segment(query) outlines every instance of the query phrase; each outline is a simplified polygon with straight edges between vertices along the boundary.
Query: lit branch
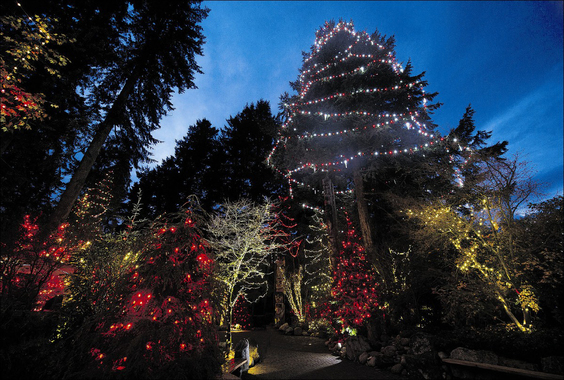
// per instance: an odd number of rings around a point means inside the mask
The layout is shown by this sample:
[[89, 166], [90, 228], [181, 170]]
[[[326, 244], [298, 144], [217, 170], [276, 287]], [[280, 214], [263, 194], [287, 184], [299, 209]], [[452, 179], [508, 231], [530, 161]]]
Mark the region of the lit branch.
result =
[[[224, 308], [220, 323], [225, 323], [228, 315], [230, 325], [232, 321], [232, 310], [239, 296], [243, 296], [250, 302], [256, 301], [266, 295], [268, 288], [268, 281], [267, 277], [272, 259], [272, 254], [287, 246], [279, 239], [285, 234], [280, 230], [279, 221], [272, 209], [272, 203], [268, 201], [261, 205], [255, 205], [246, 199], [235, 202], [227, 202], [216, 214], [211, 217], [207, 227], [209, 234], [209, 243], [215, 253], [216, 271], [216, 279], [223, 287], [222, 303]], [[262, 293], [256, 297], [256, 291], [263, 289]]]

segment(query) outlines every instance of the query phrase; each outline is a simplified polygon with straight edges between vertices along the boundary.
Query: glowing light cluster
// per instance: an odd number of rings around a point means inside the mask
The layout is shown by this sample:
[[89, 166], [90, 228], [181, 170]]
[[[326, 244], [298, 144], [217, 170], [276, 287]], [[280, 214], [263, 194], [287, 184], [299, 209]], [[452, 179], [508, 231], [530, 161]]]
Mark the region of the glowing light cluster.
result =
[[379, 309], [376, 276], [370, 264], [365, 255], [365, 250], [350, 220], [347, 216], [347, 229], [338, 254], [335, 258], [336, 263], [333, 274], [333, 282], [331, 290], [331, 302], [325, 304], [325, 310], [321, 310], [321, 316], [331, 321], [336, 334], [342, 335], [348, 327], [359, 327]]
[[[339, 22], [337, 25], [327, 24], [317, 32], [315, 43], [311, 53], [304, 61], [304, 66], [298, 79], [299, 93], [296, 99], [285, 104], [287, 117], [279, 132], [279, 136], [266, 161], [289, 180], [291, 196], [293, 184], [304, 185], [293, 176], [306, 170], [319, 171], [340, 171], [347, 170], [351, 162], [361, 157], [375, 157], [418, 153], [426, 148], [431, 148], [443, 139], [430, 132], [422, 119], [419, 108], [402, 112], [376, 112], [368, 108], [338, 110], [342, 98], [401, 90], [416, 89], [418, 100], [413, 101], [422, 103], [421, 109], [426, 108], [427, 100], [424, 89], [424, 82], [418, 79], [405, 83], [401, 66], [395, 60], [393, 50], [387, 51], [385, 47], [379, 44], [374, 48], [375, 43], [368, 34], [355, 32], [352, 23]], [[400, 138], [396, 137], [394, 143], [390, 142], [390, 148], [382, 147], [376, 149], [364, 148], [354, 154], [347, 154], [332, 152], [333, 159], [320, 162], [312, 158], [294, 156], [295, 166], [290, 165], [282, 170], [273, 163], [273, 157], [280, 149], [287, 150], [290, 144], [297, 140], [313, 141], [303, 149], [312, 153], [316, 148], [310, 149], [317, 139], [341, 138], [348, 135], [367, 133], [376, 128], [385, 128], [384, 131], [401, 129], [410, 130], [428, 140], [407, 146], [399, 146]], [[314, 83], [326, 83], [338, 78], [345, 79], [350, 76], [361, 76], [355, 79], [355, 84], [365, 76], [367, 85], [351, 88], [347, 91], [332, 91], [324, 96], [309, 96], [311, 91], [324, 91]], [[336, 36], [343, 33], [350, 36], [350, 41], [346, 48], [332, 57], [322, 56], [323, 48], [333, 41]], [[310, 116], [314, 118], [319, 118], [318, 125], [323, 126], [325, 121], [332, 119], [331, 128], [343, 124], [340, 129], [329, 131], [301, 131], [303, 125], [315, 124], [316, 120], [303, 119]], [[384, 86], [374, 86], [374, 78], [381, 73], [378, 65], [389, 65], [395, 77]], [[342, 67], [347, 62], [353, 65], [339, 73], [325, 73], [331, 69]], [[369, 124], [359, 127], [358, 122], [365, 119], [378, 119]], [[362, 107], [369, 106], [365, 98]], [[335, 144], [347, 144], [339, 139]], [[321, 107], [334, 108], [331, 112]], [[337, 192], [348, 192], [345, 188]], [[388, 73], [388, 69], [382, 68]]]
[[[415, 85], [420, 83], [420, 81], [415, 81], [417, 82], [407, 84], [392, 86], [393, 87], [377, 88], [359, 89], [348, 93], [342, 92], [329, 95], [325, 97], [303, 102], [299, 102], [293, 103], [288, 106], [292, 107], [299, 106], [304, 106], [321, 103], [326, 101], [335, 99], [348, 97], [353, 96], [359, 94], [366, 94], [384, 92], [398, 90], [404, 88], [409, 88]], [[361, 112], [361, 114], [365, 114], [372, 115], [365, 112]]]

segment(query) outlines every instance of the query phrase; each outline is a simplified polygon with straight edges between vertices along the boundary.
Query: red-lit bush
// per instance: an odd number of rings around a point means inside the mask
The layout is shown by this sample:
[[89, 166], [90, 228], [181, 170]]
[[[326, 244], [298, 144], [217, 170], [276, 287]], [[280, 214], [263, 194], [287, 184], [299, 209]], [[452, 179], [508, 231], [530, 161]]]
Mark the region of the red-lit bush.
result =
[[68, 318], [59, 326], [61, 344], [72, 345], [80, 360], [73, 362], [70, 370], [80, 377], [142, 378], [169, 377], [211, 378], [219, 371], [216, 334], [213, 322], [210, 279], [212, 263], [191, 211], [185, 210], [175, 214], [160, 218], [150, 228], [129, 231], [119, 236], [109, 236], [72, 257], [77, 272], [70, 277], [69, 295], [62, 310]]

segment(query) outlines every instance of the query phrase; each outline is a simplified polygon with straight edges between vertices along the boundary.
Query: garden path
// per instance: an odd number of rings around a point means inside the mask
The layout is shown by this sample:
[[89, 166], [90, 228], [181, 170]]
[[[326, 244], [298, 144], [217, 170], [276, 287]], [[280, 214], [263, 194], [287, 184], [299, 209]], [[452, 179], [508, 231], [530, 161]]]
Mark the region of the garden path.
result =
[[268, 325], [266, 329], [237, 332], [232, 333], [234, 345], [243, 338], [254, 339], [258, 344], [261, 361], [247, 372], [243, 374], [243, 380], [298, 379], [361, 379], [384, 380], [400, 380], [402, 377], [380, 369], [366, 366], [332, 355], [324, 344], [325, 340], [320, 338], [305, 336], [293, 336], [285, 335]]

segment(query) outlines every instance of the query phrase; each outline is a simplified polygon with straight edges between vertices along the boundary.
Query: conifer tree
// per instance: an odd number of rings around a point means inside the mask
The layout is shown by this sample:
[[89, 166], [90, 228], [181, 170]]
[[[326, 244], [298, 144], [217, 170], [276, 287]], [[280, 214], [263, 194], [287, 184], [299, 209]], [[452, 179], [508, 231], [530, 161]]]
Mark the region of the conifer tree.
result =
[[269, 101], [260, 100], [247, 106], [240, 112], [227, 120], [227, 126], [222, 130], [220, 158], [221, 165], [220, 170], [223, 176], [223, 190], [221, 194], [223, 198], [233, 201], [245, 198], [257, 203], [262, 201], [265, 196], [270, 197], [279, 192], [281, 186], [279, 180], [265, 163], [264, 159], [273, 145], [276, 131], [278, 125], [271, 111]]
[[69, 366], [58, 370], [78, 376], [125, 378], [185, 377], [206, 379], [214, 377], [219, 370], [217, 338], [214, 325], [215, 314], [211, 294], [211, 273], [213, 261], [199, 232], [196, 206], [165, 215], [154, 221], [150, 227], [138, 229], [132, 224], [130, 229], [119, 234], [107, 234], [100, 240], [73, 255], [72, 262], [77, 271], [69, 277], [68, 296], [63, 306], [64, 319], [59, 326], [57, 339], [63, 346], [72, 350], [59, 360]]
[[[328, 22], [316, 32], [316, 40], [309, 53], [304, 53], [303, 65], [298, 78], [291, 86], [298, 93], [291, 97], [287, 95], [282, 96], [286, 119], [279, 132], [278, 140], [268, 158], [269, 162], [284, 175], [293, 187], [304, 187], [326, 196], [326, 202], [331, 200], [329, 193], [334, 191], [336, 195], [354, 190], [358, 217], [364, 245], [381, 273], [385, 263], [374, 259], [375, 251], [371, 227], [374, 223], [370, 216], [364, 186], [366, 176], [371, 173], [376, 174], [393, 161], [383, 162], [387, 158], [417, 154], [437, 143], [439, 139], [432, 132], [435, 126], [429, 119], [430, 112], [438, 106], [429, 104], [436, 94], [425, 93], [424, 88], [427, 84], [423, 79], [423, 74], [411, 75], [412, 66], [409, 62], [404, 67], [396, 61], [393, 38], [386, 38], [378, 33], [355, 32], [352, 22]], [[337, 220], [334, 214], [329, 221], [333, 226]], [[333, 255], [338, 251], [334, 243]]]
[[159, 121], [172, 107], [170, 100], [175, 89], [181, 93], [187, 89], [195, 88], [194, 75], [202, 71], [195, 61], [196, 55], [201, 55], [204, 38], [199, 23], [207, 16], [209, 9], [201, 6], [200, 1], [163, 3], [154, 1], [128, 2], [127, 14], [122, 15], [120, 27], [114, 31], [124, 37], [120, 38], [113, 57], [118, 59], [109, 66], [102, 66], [104, 70], [96, 70], [104, 74], [96, 77], [92, 82], [88, 82], [91, 101], [95, 109], [97, 124], [92, 125], [94, 132], [82, 158], [49, 218], [46, 227], [50, 231], [67, 218], [97, 158], [111, 135], [130, 149], [129, 161], [124, 163], [136, 166], [149, 158], [148, 147], [156, 142], [151, 132], [158, 128]]
[[379, 308], [377, 293], [377, 285], [375, 274], [365, 254], [365, 250], [350, 220], [347, 217], [347, 231], [343, 240], [338, 254], [335, 258], [336, 263], [333, 278], [331, 294], [326, 310], [321, 315], [329, 319], [334, 329], [336, 334], [344, 334], [348, 328], [355, 329], [361, 327]]

